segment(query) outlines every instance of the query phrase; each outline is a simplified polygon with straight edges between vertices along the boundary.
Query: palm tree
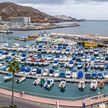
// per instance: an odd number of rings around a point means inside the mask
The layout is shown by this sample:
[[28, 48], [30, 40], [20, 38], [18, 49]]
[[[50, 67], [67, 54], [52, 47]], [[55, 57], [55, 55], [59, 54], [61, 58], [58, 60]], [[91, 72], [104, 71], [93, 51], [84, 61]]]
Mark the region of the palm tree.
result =
[[12, 81], [12, 93], [11, 104], [11, 108], [14, 108], [14, 83], [15, 73], [18, 73], [20, 69], [20, 65], [19, 62], [14, 59], [10, 62], [9, 61], [9, 66], [8, 64], [9, 70], [7, 70], [13, 74]]

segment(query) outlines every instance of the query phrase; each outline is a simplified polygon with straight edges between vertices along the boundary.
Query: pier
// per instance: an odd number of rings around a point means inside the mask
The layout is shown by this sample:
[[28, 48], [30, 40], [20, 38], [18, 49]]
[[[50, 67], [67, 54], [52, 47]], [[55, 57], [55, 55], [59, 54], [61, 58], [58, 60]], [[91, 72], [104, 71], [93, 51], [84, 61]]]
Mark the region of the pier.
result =
[[79, 35], [75, 34], [61, 33], [50, 33], [51, 36], [62, 38], [66, 39], [70, 39], [75, 42], [82, 43], [84, 43], [86, 41], [91, 41], [96, 43], [101, 46], [108, 47], [108, 37], [107, 36], [97, 35], [87, 35], [89, 34], [85, 35]]
[[[72, 83], [78, 83], [82, 80], [86, 82], [84, 83], [92, 83], [90, 82], [94, 79], [83, 79], [85, 78], [81, 79], [77, 79], [67, 78], [58, 78], [52, 77], [46, 76], [48, 77], [40, 76], [36, 76], [28, 75], [17, 73], [14, 75], [17, 77], [25, 77], [30, 79], [34, 79], [34, 80], [38, 78], [45, 79], [54, 79], [54, 81], [59, 82], [63, 79], [67, 82]], [[108, 79], [95, 79], [99, 82], [108, 82]], [[10, 73], [8, 71], [4, 71], [0, 70], [0, 73], [3, 74]]]

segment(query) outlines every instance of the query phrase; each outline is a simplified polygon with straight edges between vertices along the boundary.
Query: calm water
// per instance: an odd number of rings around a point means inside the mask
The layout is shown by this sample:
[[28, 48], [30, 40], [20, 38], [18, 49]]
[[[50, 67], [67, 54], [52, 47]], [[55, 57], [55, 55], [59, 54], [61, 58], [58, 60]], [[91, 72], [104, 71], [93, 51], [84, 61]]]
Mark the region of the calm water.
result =
[[[61, 32], [68, 33], [83, 34], [99, 34], [108, 36], [108, 21], [86, 21], [84, 22], [80, 22], [80, 25], [82, 26], [77, 27], [63, 28], [56, 29], [44, 30], [47, 32]], [[8, 35], [6, 35], [4, 34], [4, 36], [9, 38], [10, 40], [10, 37], [14, 37], [12, 38], [17, 37], [27, 37], [29, 35], [41, 32], [43, 32], [43, 30], [38, 30], [40, 31], [17, 31], [12, 34]], [[2, 38], [3, 36], [3, 34], [1, 34], [0, 35]]]
[[[98, 90], [93, 92], [94, 91], [91, 91], [89, 86], [91, 85], [87, 84], [86, 83], [86, 87], [84, 91], [79, 91], [78, 86], [77, 88], [77, 84], [67, 83], [66, 87], [65, 92], [61, 92], [58, 86], [60, 84], [57, 82], [55, 82], [53, 87], [50, 91], [46, 90], [42, 87], [38, 86], [35, 86], [32, 84], [34, 80], [32, 79], [27, 79], [27, 80], [19, 84], [15, 84], [15, 87], [16, 91], [23, 91], [21, 90], [25, 91], [25, 93], [38, 96], [51, 98], [58, 99], [70, 100], [74, 100], [84, 98], [90, 96], [98, 95]], [[11, 86], [11, 82], [3, 82], [3, 75], [0, 75], [0, 81], [2, 81], [2, 83], [0, 83], [0, 87], [5, 88], [10, 90]], [[108, 86], [105, 86], [104, 89], [100, 90], [100, 93], [106, 93], [108, 92], [107, 89], [108, 91]]]
[[[48, 91], [46, 90], [42, 87], [37, 86], [33, 86], [33, 84], [32, 84], [34, 80], [30, 79], [25, 80], [27, 81], [20, 83], [22, 84], [16, 84], [16, 88], [15, 86], [16, 91], [22, 91], [22, 90], [29, 94], [36, 95], [44, 97], [59, 99], [71, 100], [80, 99], [84, 97], [93, 96], [98, 94], [98, 90], [94, 92], [90, 91], [90, 87], [89, 86], [91, 85], [87, 84], [86, 83], [86, 87], [84, 91], [84, 92], [79, 91], [77, 86], [79, 86], [76, 84], [68, 83], [66, 87], [66, 88], [65, 92], [60, 92], [58, 85], [60, 83], [56, 82], [55, 81], [54, 86], [51, 91]], [[79, 27], [75, 27], [58, 29], [46, 30], [48, 32], [62, 32], [67, 33], [84, 34], [100, 34], [108, 36], [108, 21], [88, 21], [84, 22], [81, 22], [81, 26]], [[31, 34], [42, 32], [44, 32], [41, 30], [39, 31], [17, 31], [12, 34], [8, 35], [4, 34], [5, 35], [1, 34], [0, 35], [0, 42], [4, 41], [7, 42], [12, 43], [17, 41], [15, 40], [13, 40], [17, 37], [26, 37]], [[2, 82], [1, 84], [0, 82], [0, 87], [10, 89], [11, 87], [11, 82], [4, 83], [3, 81], [3, 77], [4, 76], [0, 75], [0, 79]], [[108, 93], [108, 87], [107, 85], [103, 88], [105, 89], [100, 90], [100, 93]], [[23, 44], [25, 44], [24, 42]]]

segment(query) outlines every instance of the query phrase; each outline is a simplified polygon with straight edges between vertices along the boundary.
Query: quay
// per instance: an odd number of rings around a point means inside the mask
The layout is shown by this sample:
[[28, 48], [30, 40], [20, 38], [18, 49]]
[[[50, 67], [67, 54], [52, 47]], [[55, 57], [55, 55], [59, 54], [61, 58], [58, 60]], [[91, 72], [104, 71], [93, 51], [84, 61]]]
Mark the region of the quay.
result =
[[[54, 107], [54, 106], [58, 108], [63, 108], [61, 107], [66, 108], [66, 107], [73, 108], [82, 108], [83, 104], [82, 102], [83, 100], [70, 101], [60, 100], [50, 99], [41, 97], [33, 96], [26, 94], [25, 94], [22, 96], [21, 97], [19, 92], [15, 92], [14, 95], [16, 98], [29, 101], [35, 102], [41, 104], [50, 106]], [[108, 100], [108, 95], [102, 94], [103, 95], [93, 96], [95, 97], [86, 98], [84, 99], [86, 107], [91, 108], [95, 105], [98, 105], [102, 103], [106, 103]], [[4, 95], [11, 96], [11, 91], [0, 88], [0, 93]]]
[[101, 46], [108, 47], [108, 37], [107, 36], [97, 35], [89, 35], [91, 34], [87, 35], [89, 34], [85, 35], [79, 35], [75, 34], [63, 33], [53, 33], [55, 32], [49, 34], [52, 35], [50, 36], [54, 37], [52, 36], [66, 39], [71, 39], [72, 41], [84, 44], [85, 41], [88, 42], [86, 41], [91, 42], [89, 41], [94, 42]]
[[[46, 76], [48, 77], [40, 76], [35, 76], [22, 74], [16, 73], [15, 76], [18, 77], [25, 77], [31, 79], [35, 79], [39, 78], [44, 79], [54, 79], [55, 82], [59, 82], [63, 79], [67, 82], [72, 83], [78, 83], [82, 80], [86, 82], [84, 83], [92, 83], [90, 82], [94, 79], [83, 79], [85, 78], [81, 79], [76, 79], [68, 78], [58, 78], [52, 77]], [[98, 83], [99, 82], [104, 82], [104, 83], [108, 82], [108, 79], [96, 79]], [[6, 74], [10, 72], [7, 71], [4, 71], [0, 70], [1, 75], [2, 74]]]
[[47, 25], [44, 26], [42, 25], [34, 27], [36, 26], [32, 27], [27, 26], [29, 27], [24, 27], [16, 28], [10, 27], [10, 30], [20, 31], [24, 31], [35, 30], [46, 30], [53, 29], [62, 28], [75, 27], [80, 26], [80, 24], [76, 22], [77, 23], [67, 24], [62, 24], [62, 25], [58, 23], [57, 24], [53, 23], [54, 24], [50, 23]]

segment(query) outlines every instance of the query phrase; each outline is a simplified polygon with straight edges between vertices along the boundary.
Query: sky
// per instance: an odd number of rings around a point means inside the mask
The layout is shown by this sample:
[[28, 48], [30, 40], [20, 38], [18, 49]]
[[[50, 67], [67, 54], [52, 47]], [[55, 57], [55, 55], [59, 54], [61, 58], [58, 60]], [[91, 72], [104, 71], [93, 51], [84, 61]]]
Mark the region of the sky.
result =
[[12, 2], [20, 4], [26, 6], [32, 6], [33, 8], [40, 9], [38, 10], [48, 13], [46, 14], [55, 15], [65, 15], [70, 16], [81, 19], [87, 19], [104, 20], [108, 20], [108, 0], [0, 0], [0, 2]]

